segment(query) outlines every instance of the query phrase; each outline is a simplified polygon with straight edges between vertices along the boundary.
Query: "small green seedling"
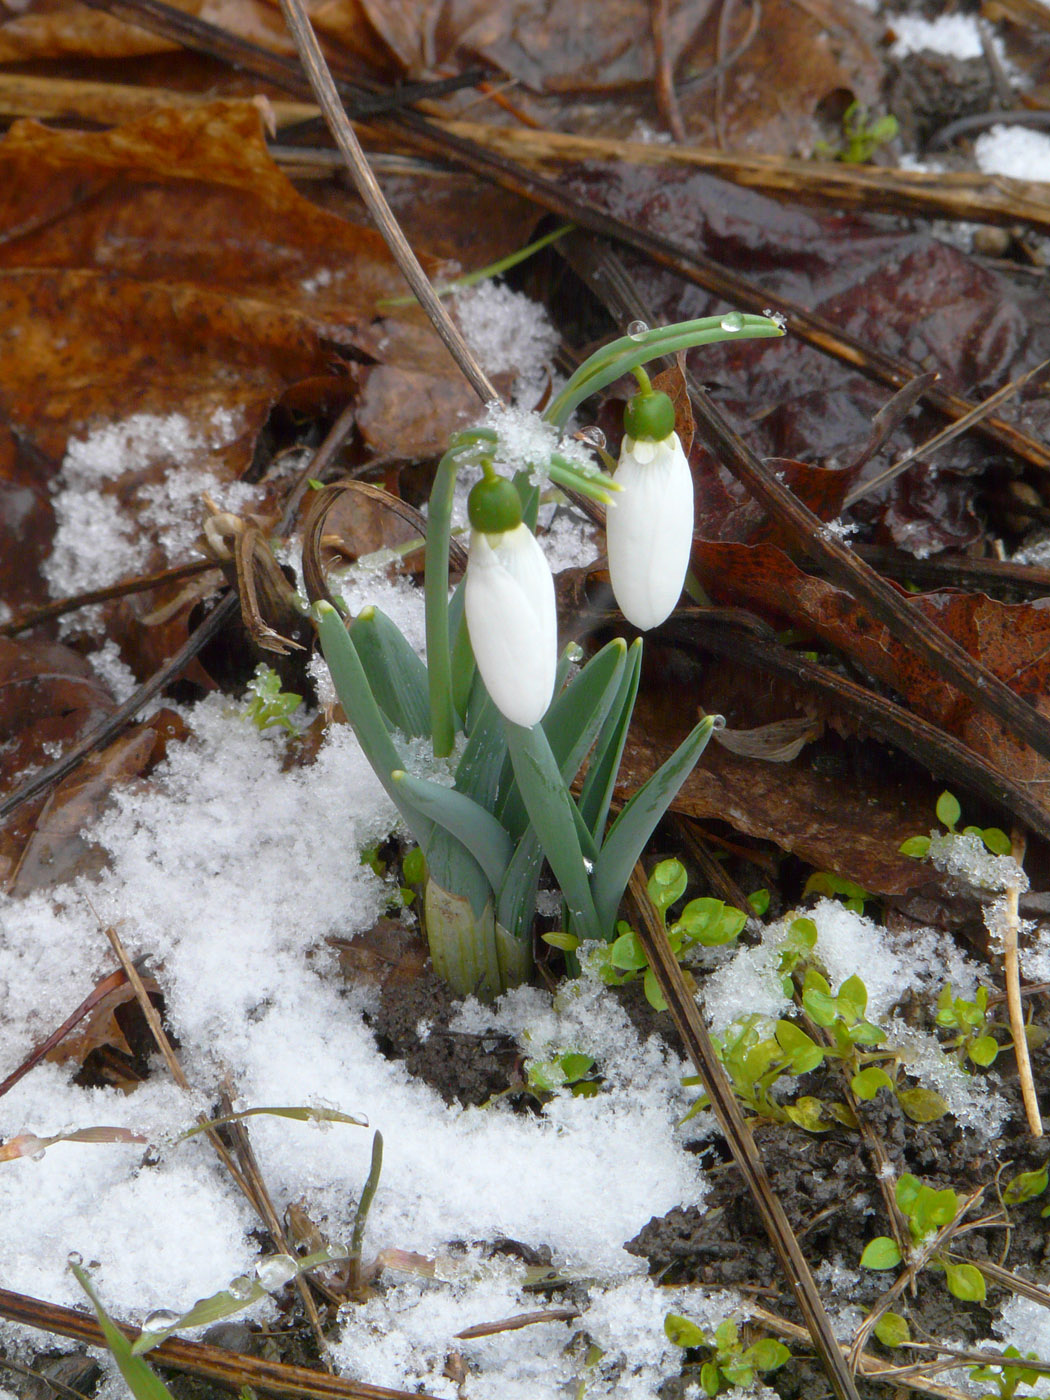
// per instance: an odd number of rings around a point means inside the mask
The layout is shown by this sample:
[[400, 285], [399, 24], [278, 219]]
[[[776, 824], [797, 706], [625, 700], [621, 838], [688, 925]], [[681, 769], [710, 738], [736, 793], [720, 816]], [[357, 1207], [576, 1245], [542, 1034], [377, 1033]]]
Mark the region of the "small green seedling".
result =
[[[960, 834], [956, 827], [961, 818], [961, 807], [954, 795], [945, 790], [939, 797], [935, 808], [937, 817], [951, 835], [977, 835], [991, 854], [999, 856], [1011, 854], [1011, 844], [1009, 836], [997, 827], [982, 828], [972, 825], [966, 826]], [[932, 836], [914, 836], [906, 840], [899, 848], [901, 854], [918, 859], [924, 858], [929, 854]]]
[[[1002, 1190], [1001, 1197], [1004, 1207], [1018, 1206], [1037, 1198], [1045, 1192], [1050, 1181], [1050, 1172], [1047, 1167], [1036, 1170], [1019, 1173]], [[1041, 1210], [1041, 1217], [1050, 1217], [1050, 1205]]]
[[821, 141], [815, 143], [815, 152], [824, 159], [833, 159], [843, 163], [860, 164], [868, 162], [879, 146], [895, 138], [899, 130], [899, 124], [895, 116], [891, 114], [872, 119], [863, 105], [855, 101], [848, 106], [842, 117], [842, 140], [837, 144]]
[[687, 1350], [702, 1350], [708, 1352], [708, 1359], [702, 1363], [700, 1382], [705, 1393], [711, 1398], [732, 1387], [750, 1387], [757, 1376], [777, 1370], [791, 1358], [790, 1350], [782, 1343], [771, 1338], [762, 1338], [747, 1347], [743, 1345], [736, 1322], [728, 1319], [719, 1324], [710, 1336], [694, 1323], [679, 1315], [667, 1313], [664, 1323], [665, 1334], [674, 1345]]
[[[972, 1381], [981, 1386], [990, 1387], [980, 1396], [980, 1400], [1013, 1400], [1022, 1385], [1028, 1387], [1028, 1391], [1021, 1391], [1020, 1395], [1034, 1394], [1034, 1386], [1039, 1380], [1050, 1379], [1050, 1366], [1044, 1367], [1045, 1363], [1040, 1363], [1040, 1367], [1012, 1366], [1005, 1364], [988, 1364], [971, 1368], [969, 1374]], [[1039, 1358], [1036, 1352], [1027, 1352], [1023, 1358], [1017, 1347], [1009, 1346], [1003, 1351], [1003, 1361], [1014, 1359], [1038, 1362]]]
[[[979, 986], [972, 1001], [953, 996], [950, 983], [939, 993], [935, 1020], [938, 1026], [959, 1032], [955, 1037], [944, 1043], [944, 1050], [956, 1054], [961, 1067], [967, 1068], [967, 1061], [982, 1067], [990, 1066], [995, 1060], [1000, 1050], [1010, 1046], [1012, 1039], [1009, 1023], [992, 1020], [987, 1013], [989, 994], [987, 987]], [[1046, 1042], [1046, 1030], [1028, 1023], [1025, 1027], [1025, 1036], [1030, 1049], [1036, 1049]], [[1002, 1040], [998, 1039], [996, 1033], [1002, 1035]]]
[[857, 883], [831, 872], [819, 871], [810, 875], [803, 890], [803, 895], [808, 896], [812, 894], [841, 898], [846, 908], [858, 914], [863, 914], [865, 902], [873, 898], [872, 894]]
[[[910, 1173], [905, 1173], [898, 1180], [895, 1191], [896, 1201], [907, 1221], [914, 1251], [918, 1252], [939, 1230], [953, 1222], [960, 1213], [962, 1201], [952, 1188], [936, 1190]], [[986, 1294], [985, 1279], [974, 1264], [954, 1262], [943, 1248], [925, 1261], [926, 1267], [945, 1273], [947, 1286], [953, 1296], [964, 1301], [984, 1301]], [[860, 1262], [862, 1267], [874, 1270], [895, 1269], [902, 1261], [901, 1251], [894, 1239], [881, 1235], [870, 1241], [863, 1251]]]
[[571, 1051], [544, 1061], [531, 1060], [526, 1063], [525, 1071], [528, 1087], [541, 1094], [552, 1094], [560, 1088], [568, 1088], [575, 1097], [593, 1097], [599, 1093], [599, 1084], [593, 1079], [588, 1077], [594, 1065], [593, 1058], [580, 1052]]
[[[721, 946], [733, 942], [746, 925], [748, 914], [717, 899], [705, 897], [694, 899], [685, 905], [678, 920], [667, 927], [667, 912], [686, 892], [687, 876], [684, 866], [677, 859], [667, 859], [655, 867], [647, 883], [648, 896], [664, 923], [671, 947], [679, 963], [686, 963], [690, 953], [699, 947]], [[618, 936], [611, 944], [598, 946], [592, 963], [602, 981], [609, 985], [621, 985], [642, 976], [646, 998], [655, 1009], [662, 1011], [667, 1008], [637, 933], [622, 919], [616, 924]], [[559, 932], [544, 935], [545, 941], [569, 953], [576, 953], [580, 940]]]
[[264, 663], [259, 663], [247, 688], [247, 693], [252, 697], [246, 708], [245, 715], [260, 731], [275, 727], [282, 727], [292, 734], [298, 731], [290, 717], [303, 701], [300, 695], [282, 690], [280, 677], [273, 669]]

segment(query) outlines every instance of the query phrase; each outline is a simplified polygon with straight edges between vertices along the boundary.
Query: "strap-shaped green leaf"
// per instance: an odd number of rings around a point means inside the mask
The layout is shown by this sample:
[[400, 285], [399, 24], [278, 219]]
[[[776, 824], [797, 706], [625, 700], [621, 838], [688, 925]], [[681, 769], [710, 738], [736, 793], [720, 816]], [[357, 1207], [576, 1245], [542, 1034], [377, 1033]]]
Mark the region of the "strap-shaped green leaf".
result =
[[70, 1264], [72, 1271], [94, 1307], [108, 1347], [135, 1400], [172, 1400], [171, 1391], [140, 1357], [132, 1354], [132, 1345], [121, 1329], [110, 1318], [94, 1289], [87, 1274], [79, 1265]]
[[497, 920], [505, 928], [520, 939], [531, 939], [539, 878], [544, 859], [543, 851], [535, 831], [530, 829], [517, 844], [502, 885], [498, 891]]
[[430, 729], [427, 668], [392, 620], [377, 607], [370, 606], [363, 609], [350, 625], [350, 635], [368, 678], [373, 695], [385, 715], [397, 730], [414, 737], [429, 735]]
[[[495, 927], [491, 892], [475, 863], [479, 881], [483, 882], [490, 897], [479, 905], [464, 892], [454, 893], [444, 887], [432, 876], [428, 879], [424, 894], [424, 918], [434, 971], [460, 996], [474, 994], [490, 1000], [506, 989]], [[435, 832], [435, 848], [453, 840], [438, 827]], [[467, 860], [472, 860], [460, 846], [459, 851]]]
[[482, 686], [482, 699], [456, 772], [455, 789], [471, 797], [489, 812], [495, 811], [504, 764], [510, 765], [500, 713]]
[[602, 937], [601, 928], [591, 890], [589, 872], [580, 838], [582, 820], [563, 778], [542, 725], [526, 728], [504, 720], [505, 732], [515, 775], [530, 821], [567, 903], [575, 931], [582, 939]]
[[633, 869], [654, 829], [701, 755], [708, 742], [717, 717], [707, 716], [694, 729], [678, 748], [626, 804], [612, 826], [597, 858], [592, 880], [596, 908], [606, 937], [612, 935], [617, 908]]
[[477, 674], [477, 670], [465, 617], [465, 577], [454, 590], [448, 604], [448, 619], [451, 653], [451, 680], [453, 704], [461, 723], [466, 719], [470, 698]]
[[476, 916], [480, 918], [487, 904], [491, 904], [493, 896], [491, 885], [477, 861], [460, 841], [439, 824], [433, 823], [429, 840], [423, 848], [426, 859], [429, 879], [451, 895], [468, 900]]
[[[559, 692], [541, 723], [565, 784], [573, 781], [615, 699], [625, 662], [626, 644], [621, 638], [615, 638], [588, 661], [568, 685]], [[526, 813], [520, 790], [510, 789], [500, 814], [501, 823], [515, 836], [525, 831]], [[592, 828], [584, 822], [589, 837]]]
[[402, 771], [392, 774], [396, 787], [406, 794], [414, 807], [449, 832], [469, 850], [483, 870], [493, 890], [500, 889], [513, 853], [510, 837], [494, 816], [466, 794]]
[[394, 743], [374, 696], [355, 646], [339, 613], [328, 603], [323, 601], [316, 604], [313, 611], [323, 652], [340, 700], [361, 747], [380, 781], [419, 844], [425, 848], [433, 832], [433, 822], [412, 806], [407, 794], [399, 791], [391, 776], [394, 771], [403, 769], [404, 762]]
[[581, 815], [596, 841], [600, 846], [639, 686], [642, 655], [642, 641], [639, 637], [631, 644], [617, 693], [598, 735], [583, 784], [579, 806]]

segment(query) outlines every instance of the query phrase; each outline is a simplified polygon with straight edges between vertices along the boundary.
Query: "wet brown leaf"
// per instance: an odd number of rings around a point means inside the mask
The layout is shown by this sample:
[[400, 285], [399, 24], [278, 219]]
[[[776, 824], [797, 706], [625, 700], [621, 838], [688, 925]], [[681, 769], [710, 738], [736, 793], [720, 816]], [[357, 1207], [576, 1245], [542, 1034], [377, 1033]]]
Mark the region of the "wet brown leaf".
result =
[[[135, 1051], [128, 1038], [131, 1025], [143, 1019], [138, 1004], [135, 991], [127, 982], [105, 995], [93, 1009], [89, 1017], [49, 1052], [45, 1058], [60, 1065], [74, 1061], [83, 1066], [88, 1057], [97, 1052], [115, 1051], [121, 1057], [134, 1058]], [[158, 1002], [162, 994], [155, 978], [143, 976], [142, 981], [152, 1001]]]
[[[962, 696], [892, 637], [843, 591], [800, 570], [781, 550], [765, 545], [716, 544], [700, 541], [694, 547], [693, 563], [703, 583], [721, 601], [750, 606], [766, 616], [809, 630], [901, 693], [916, 713], [957, 737], [1004, 772], [1030, 783], [1033, 798], [1042, 805], [1050, 804], [1045, 785], [1050, 775], [1050, 765]], [[943, 592], [909, 598], [910, 605], [922, 609], [974, 658], [1042, 710], [1050, 706], [1050, 611], [1034, 604], [1005, 604], [983, 595]]]
[[7, 739], [0, 756], [0, 785], [7, 790], [16, 774], [26, 767], [50, 761], [49, 747], [56, 745], [68, 745], [117, 707], [111, 694], [82, 656], [62, 644], [0, 637], [0, 731]]

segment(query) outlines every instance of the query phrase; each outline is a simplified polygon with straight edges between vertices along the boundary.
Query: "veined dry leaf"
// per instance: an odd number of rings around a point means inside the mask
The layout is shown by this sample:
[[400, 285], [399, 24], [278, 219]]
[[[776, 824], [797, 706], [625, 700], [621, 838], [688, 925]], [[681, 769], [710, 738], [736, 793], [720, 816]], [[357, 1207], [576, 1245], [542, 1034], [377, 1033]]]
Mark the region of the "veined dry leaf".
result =
[[25, 1156], [37, 1156], [56, 1143], [65, 1142], [92, 1143], [146, 1143], [150, 1140], [145, 1136], [125, 1127], [115, 1126], [98, 1126], [42, 1138], [30, 1133], [17, 1135], [0, 1143], [0, 1162], [10, 1161]]
[[[129, 1014], [139, 1014], [135, 990], [126, 982], [103, 996], [93, 1009], [91, 1015], [49, 1052], [45, 1058], [60, 1065], [72, 1061], [82, 1066], [92, 1052], [111, 1048], [123, 1056], [132, 1057], [134, 1052], [120, 1021], [126, 1007]], [[154, 978], [143, 975], [142, 981], [152, 1001], [158, 1002], [161, 996], [160, 987]]]

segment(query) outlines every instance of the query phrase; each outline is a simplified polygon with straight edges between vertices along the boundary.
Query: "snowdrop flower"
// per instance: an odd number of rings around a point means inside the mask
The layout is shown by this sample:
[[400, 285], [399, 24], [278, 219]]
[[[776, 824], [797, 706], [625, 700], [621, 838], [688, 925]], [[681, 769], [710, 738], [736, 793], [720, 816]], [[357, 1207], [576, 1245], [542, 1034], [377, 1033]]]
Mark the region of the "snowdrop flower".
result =
[[468, 512], [472, 528], [465, 587], [465, 611], [468, 630], [478, 670], [495, 705], [509, 721], [530, 728], [544, 716], [553, 695], [557, 657], [557, 624], [553, 579], [545, 557], [533, 534], [522, 522], [521, 500], [511, 482], [486, 469], [486, 477], [473, 487], [468, 500]]
[[674, 426], [674, 410], [668, 395], [644, 390], [630, 401], [625, 412], [625, 432], [614, 480], [621, 489], [607, 513], [606, 528], [610, 577], [616, 600], [626, 619], [645, 631], [662, 623], [678, 603], [688, 567], [693, 533], [693, 484], [690, 468]]

